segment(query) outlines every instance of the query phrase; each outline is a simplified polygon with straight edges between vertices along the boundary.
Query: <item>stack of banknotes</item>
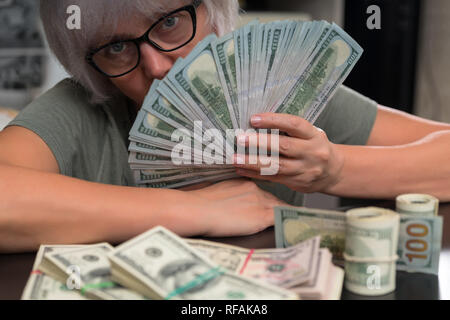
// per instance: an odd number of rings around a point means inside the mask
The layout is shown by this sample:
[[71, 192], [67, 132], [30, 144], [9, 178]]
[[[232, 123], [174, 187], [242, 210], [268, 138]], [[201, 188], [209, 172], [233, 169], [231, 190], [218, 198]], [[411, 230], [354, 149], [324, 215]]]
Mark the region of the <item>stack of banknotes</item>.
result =
[[396, 211], [373, 207], [356, 209], [345, 212], [304, 208], [300, 207], [276, 207], [275, 212], [275, 225], [276, 247], [281, 248], [286, 248], [317, 236], [321, 235], [321, 248], [328, 248], [333, 255], [333, 261], [340, 265], [345, 265], [345, 287], [351, 291], [363, 295], [382, 295], [395, 290], [395, 270], [411, 272], [438, 274], [442, 237], [443, 218], [438, 215], [439, 200], [429, 195], [415, 194], [407, 194], [397, 197], [396, 204]]
[[252, 250], [201, 240], [187, 240], [188, 244], [197, 249], [208, 257], [214, 262], [233, 273], [261, 280], [274, 285], [288, 289], [299, 295], [301, 299], [314, 300], [336, 300], [340, 299], [343, 284], [344, 272], [341, 268], [333, 265], [331, 252], [326, 248], [319, 248], [320, 236], [316, 236], [285, 249], [266, 249]]
[[344, 275], [343, 270], [331, 264], [332, 255], [327, 249], [319, 249], [320, 237], [315, 237], [285, 249], [250, 250], [203, 240], [183, 239], [163, 227], [157, 227], [115, 248], [107, 243], [63, 246], [57, 245], [42, 245], [39, 251], [32, 272], [22, 295], [22, 299], [31, 300], [66, 300], [73, 299], [138, 300], [145, 299], [232, 300], [249, 299], [253, 300], [298, 299], [340, 299]]
[[141, 186], [155, 188], [176, 188], [207, 181], [218, 181], [236, 177], [232, 166], [233, 156], [238, 150], [235, 140], [236, 136], [249, 130], [251, 115], [267, 112], [284, 113], [299, 116], [314, 123], [326, 106], [330, 99], [349, 74], [364, 51], [349, 35], [336, 25], [323, 21], [303, 22], [283, 21], [265, 24], [254, 22], [220, 38], [210, 35], [198, 44], [187, 57], [178, 59], [166, 77], [160, 81], [154, 81], [130, 132], [129, 163], [135, 174], [136, 183]]

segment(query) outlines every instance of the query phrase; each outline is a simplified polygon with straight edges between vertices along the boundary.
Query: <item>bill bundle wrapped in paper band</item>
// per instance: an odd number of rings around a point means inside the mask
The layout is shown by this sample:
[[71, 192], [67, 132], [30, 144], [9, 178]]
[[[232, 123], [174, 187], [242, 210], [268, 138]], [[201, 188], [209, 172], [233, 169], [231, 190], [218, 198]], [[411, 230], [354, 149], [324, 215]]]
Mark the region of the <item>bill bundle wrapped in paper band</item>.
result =
[[250, 128], [250, 119], [252, 115], [265, 112], [286, 113], [302, 117], [312, 123], [316, 121], [330, 99], [348, 75], [364, 51], [352, 38], [336, 25], [323, 21], [305, 22], [283, 21], [264, 24], [254, 22], [220, 38], [210, 35], [198, 44], [186, 58], [178, 60], [164, 79], [153, 83], [130, 133], [130, 166], [134, 170], [136, 183], [142, 187], [163, 188], [177, 188], [206, 181], [218, 181], [236, 177], [231, 165], [233, 154], [239, 149], [235, 144], [235, 136]]

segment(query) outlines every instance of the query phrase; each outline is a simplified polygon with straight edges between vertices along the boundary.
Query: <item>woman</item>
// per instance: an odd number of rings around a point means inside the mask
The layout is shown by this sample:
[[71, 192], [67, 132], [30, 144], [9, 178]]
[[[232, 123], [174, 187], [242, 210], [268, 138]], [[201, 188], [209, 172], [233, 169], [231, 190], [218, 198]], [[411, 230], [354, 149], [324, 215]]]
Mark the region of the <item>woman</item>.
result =
[[[257, 128], [277, 128], [289, 134], [280, 140], [281, 161], [279, 174], [272, 177], [257, 176], [258, 166], [236, 166], [242, 176], [269, 180], [256, 183], [244, 179], [228, 181], [190, 191], [135, 188], [127, 161], [127, 136], [137, 112], [154, 79], [163, 79], [179, 57], [185, 57], [201, 39], [212, 32], [222, 35], [231, 30], [237, 18], [238, 9], [237, 0], [171, 1], [153, 0], [131, 1], [82, 0], [42, 0], [41, 15], [50, 46], [62, 64], [73, 76], [73, 80], [65, 80], [30, 105], [0, 135], [0, 238], [0, 250], [5, 252], [34, 250], [42, 243], [88, 243], [104, 241], [119, 243], [157, 225], [163, 225], [181, 235], [230, 236], [252, 234], [273, 225], [273, 206], [285, 203], [301, 205], [301, 192], [322, 192], [344, 196], [392, 198], [401, 193], [413, 191], [433, 194], [444, 200], [450, 200], [450, 190], [447, 182], [450, 177], [448, 147], [450, 140], [450, 126], [421, 119], [383, 107], [345, 87], [340, 89], [316, 124], [321, 130], [294, 116], [269, 114], [255, 115], [251, 123]], [[185, 28], [179, 35], [187, 41], [160, 51], [163, 31], [177, 26], [177, 18], [169, 13], [179, 10], [192, 10], [196, 17], [196, 28]], [[130, 49], [123, 40], [138, 39], [140, 59], [123, 60], [111, 67], [122, 72], [112, 74], [94, 55], [99, 52], [115, 55]], [[66, 29], [67, 7], [74, 4], [81, 8], [81, 30]]]

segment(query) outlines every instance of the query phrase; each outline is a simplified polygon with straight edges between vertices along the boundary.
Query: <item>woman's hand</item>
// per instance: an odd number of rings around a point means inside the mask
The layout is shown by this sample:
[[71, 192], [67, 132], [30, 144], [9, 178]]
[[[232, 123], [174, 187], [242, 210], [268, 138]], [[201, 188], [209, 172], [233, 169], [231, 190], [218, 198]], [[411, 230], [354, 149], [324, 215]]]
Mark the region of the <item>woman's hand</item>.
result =
[[201, 215], [196, 217], [202, 225], [201, 229], [206, 230], [204, 235], [213, 237], [243, 236], [257, 233], [266, 229], [274, 224], [274, 212], [273, 207], [286, 204], [272, 195], [262, 190], [252, 181], [245, 179], [236, 179], [223, 182], [201, 189], [187, 192], [187, 194], [193, 196], [193, 207], [189, 207], [189, 210], [196, 210]]
[[[248, 136], [238, 137], [238, 144], [250, 147], [266, 148], [272, 151], [270, 159], [257, 158], [256, 164], [249, 164], [249, 156], [243, 156], [235, 155], [235, 164], [238, 174], [246, 177], [277, 182], [285, 185], [294, 190], [306, 193], [323, 192], [338, 183], [344, 162], [344, 158], [334, 144], [329, 141], [324, 131], [314, 126], [300, 117], [284, 114], [267, 113], [253, 116], [251, 121], [254, 128], [261, 129], [278, 129], [288, 136], [279, 135], [279, 144], [270, 142], [278, 140], [270, 136], [259, 134], [255, 137]], [[261, 170], [266, 167], [269, 160], [272, 166], [278, 167], [278, 171], [273, 175], [262, 175]], [[273, 152], [279, 156], [273, 158]]]

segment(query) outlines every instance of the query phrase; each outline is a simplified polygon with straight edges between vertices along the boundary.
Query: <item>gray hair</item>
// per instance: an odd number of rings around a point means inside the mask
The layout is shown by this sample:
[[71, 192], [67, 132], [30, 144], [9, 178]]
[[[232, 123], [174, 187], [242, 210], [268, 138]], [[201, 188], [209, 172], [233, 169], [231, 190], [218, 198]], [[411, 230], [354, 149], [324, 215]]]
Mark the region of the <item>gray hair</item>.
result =
[[[40, 7], [41, 18], [49, 46], [61, 64], [71, 76], [91, 93], [91, 102], [95, 104], [103, 103], [110, 99], [122, 95], [107, 77], [99, 73], [86, 62], [85, 57], [88, 51], [102, 41], [108, 41], [108, 37], [113, 36], [120, 19], [131, 22], [135, 16], [142, 15], [152, 18], [167, 11], [168, 7], [167, 3], [189, 4], [193, 1], [183, 0], [159, 1], [149, 0], [40, 0]], [[239, 10], [238, 0], [202, 0], [208, 11], [208, 21], [213, 27], [216, 33], [220, 36], [232, 31], [237, 21]], [[78, 5], [81, 11], [81, 21], [82, 25], [80, 30], [70, 30], [66, 28], [67, 8], [72, 5]]]

